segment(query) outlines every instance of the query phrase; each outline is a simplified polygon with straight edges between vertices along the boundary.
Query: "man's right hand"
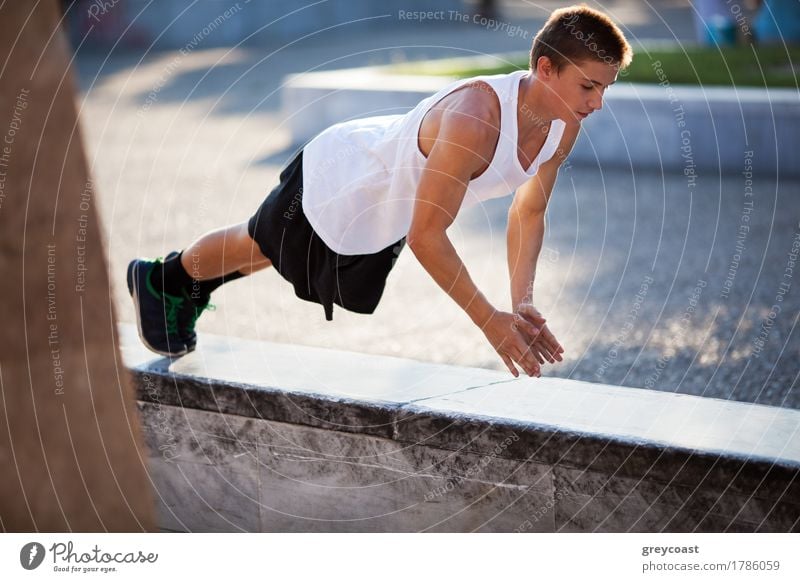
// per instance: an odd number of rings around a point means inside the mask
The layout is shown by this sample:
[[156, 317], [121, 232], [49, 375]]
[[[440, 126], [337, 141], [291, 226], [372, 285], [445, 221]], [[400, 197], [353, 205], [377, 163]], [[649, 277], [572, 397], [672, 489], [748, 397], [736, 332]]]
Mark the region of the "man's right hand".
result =
[[540, 365], [522, 333], [518, 328], [519, 317], [511, 313], [495, 310], [483, 326], [482, 330], [487, 338], [514, 376], [520, 376], [515, 363], [521, 367], [529, 376], [540, 377], [541, 373]]
[[546, 325], [546, 320], [538, 310], [529, 302], [521, 302], [516, 309], [514, 314], [520, 318], [518, 324], [539, 363], [543, 364], [546, 360], [552, 363], [563, 360], [562, 354], [565, 350]]

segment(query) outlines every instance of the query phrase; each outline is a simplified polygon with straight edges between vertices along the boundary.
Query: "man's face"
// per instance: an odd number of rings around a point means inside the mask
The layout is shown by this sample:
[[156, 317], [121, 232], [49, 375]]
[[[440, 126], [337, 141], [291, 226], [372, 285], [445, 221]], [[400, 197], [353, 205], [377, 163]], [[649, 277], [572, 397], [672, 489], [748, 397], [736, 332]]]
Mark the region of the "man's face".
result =
[[549, 87], [553, 112], [557, 117], [567, 122], [574, 121], [580, 122], [593, 112], [602, 108], [604, 93], [607, 88], [616, 81], [618, 71], [616, 67], [605, 62], [594, 60], [587, 60], [582, 62], [565, 64], [557, 73], [554, 66], [546, 77], [546, 81]]

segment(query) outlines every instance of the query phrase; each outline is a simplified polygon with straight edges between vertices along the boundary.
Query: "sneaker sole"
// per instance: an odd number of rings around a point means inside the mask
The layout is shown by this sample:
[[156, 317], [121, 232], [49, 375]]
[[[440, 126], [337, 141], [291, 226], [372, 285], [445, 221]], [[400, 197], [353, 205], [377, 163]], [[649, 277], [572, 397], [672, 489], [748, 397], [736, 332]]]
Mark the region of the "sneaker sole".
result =
[[157, 349], [148, 342], [144, 335], [140, 315], [140, 304], [139, 300], [138, 289], [134, 282], [136, 280], [139, 270], [139, 260], [132, 260], [128, 267], [127, 278], [128, 288], [134, 303], [136, 318], [138, 335], [143, 344], [150, 350], [158, 354], [169, 357], [183, 356], [193, 350], [185, 349], [183, 351], [171, 352], [164, 351]]

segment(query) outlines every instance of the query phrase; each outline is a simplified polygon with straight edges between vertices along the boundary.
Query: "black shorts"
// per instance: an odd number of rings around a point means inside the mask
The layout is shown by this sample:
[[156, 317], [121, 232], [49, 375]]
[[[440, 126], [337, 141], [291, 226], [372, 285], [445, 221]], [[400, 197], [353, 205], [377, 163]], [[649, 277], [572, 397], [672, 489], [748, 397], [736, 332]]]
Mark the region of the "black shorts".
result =
[[317, 235], [303, 213], [302, 202], [302, 149], [281, 171], [279, 184], [274, 188], [248, 222], [248, 232], [258, 245], [263, 255], [268, 258], [279, 273], [294, 286], [295, 293], [299, 298], [321, 304], [324, 308], [326, 320], [331, 321], [334, 303], [352, 312], [370, 314], [376, 309], [384, 290], [386, 279], [405, 243], [405, 237], [377, 253], [362, 255], [341, 255], [330, 249]]

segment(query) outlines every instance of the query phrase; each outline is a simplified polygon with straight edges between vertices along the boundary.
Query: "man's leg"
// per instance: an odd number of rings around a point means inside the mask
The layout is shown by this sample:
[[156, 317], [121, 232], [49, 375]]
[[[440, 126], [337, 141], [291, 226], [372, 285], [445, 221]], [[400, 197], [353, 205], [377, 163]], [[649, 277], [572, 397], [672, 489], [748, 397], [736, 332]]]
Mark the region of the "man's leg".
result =
[[167, 255], [163, 263], [156, 268], [151, 276], [152, 285], [158, 290], [167, 294], [180, 297], [187, 294], [200, 306], [207, 304], [210, 294], [221, 285], [271, 265], [270, 261], [262, 255], [258, 246], [248, 233], [247, 222], [210, 231], [197, 239], [181, 252], [175, 251]]
[[246, 276], [255, 272], [263, 269], [273, 265], [269, 259], [264, 259], [264, 261], [260, 263], [254, 263], [246, 267], [240, 267], [239, 272]]
[[181, 264], [186, 272], [194, 279], [200, 281], [213, 279], [238, 271], [245, 275], [270, 266], [270, 260], [263, 256], [257, 244], [248, 233], [247, 222], [225, 227], [206, 233], [181, 252]]
[[210, 303], [211, 292], [223, 284], [270, 266], [270, 260], [263, 256], [258, 246], [248, 233], [248, 224], [246, 222], [211, 231], [200, 237], [182, 251], [173, 251], [162, 260], [136, 259], [128, 267], [128, 287], [134, 301], [140, 337], [151, 350], [166, 355], [181, 355], [194, 350], [196, 342], [195, 323], [204, 310], [212, 307]]

